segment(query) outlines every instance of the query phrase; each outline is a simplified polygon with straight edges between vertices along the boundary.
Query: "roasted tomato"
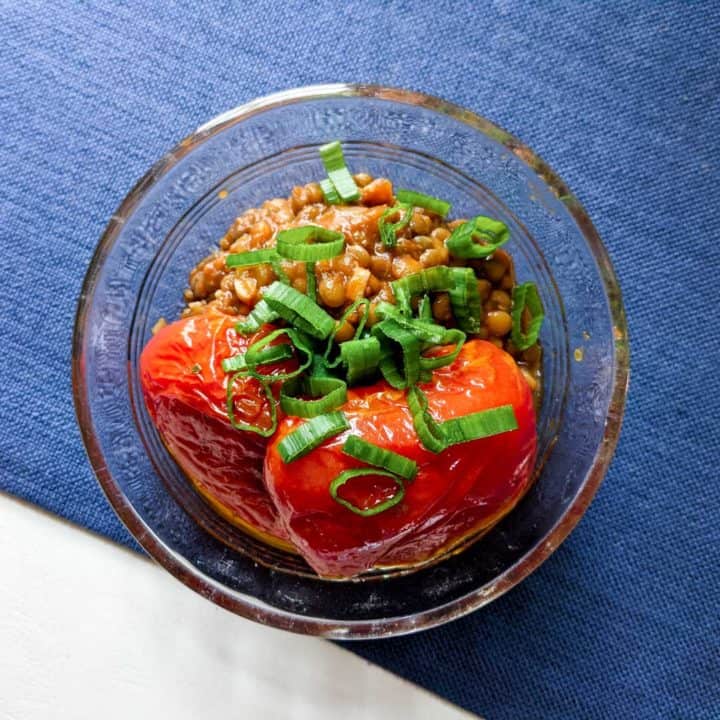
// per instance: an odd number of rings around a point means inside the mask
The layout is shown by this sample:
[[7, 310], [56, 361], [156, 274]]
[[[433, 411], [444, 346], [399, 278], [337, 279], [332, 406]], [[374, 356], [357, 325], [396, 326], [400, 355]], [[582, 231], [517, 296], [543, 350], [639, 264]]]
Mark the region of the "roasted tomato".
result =
[[[195, 487], [220, 514], [266, 542], [288, 549], [287, 534], [263, 485], [262, 470], [267, 440], [258, 434], [236, 430], [230, 424], [226, 409], [227, 376], [221, 366], [222, 360], [242, 351], [262, 334], [245, 339], [234, 331], [235, 318], [217, 312], [211, 312], [177, 321], [159, 330], [143, 350], [140, 362], [140, 377], [147, 408], [168, 450]], [[268, 404], [257, 381], [250, 378], [236, 380], [234, 387], [236, 420], [265, 427], [270, 424]]]
[[[510, 356], [490, 343], [478, 340], [467, 343], [454, 363], [434, 372], [431, 383], [421, 387], [427, 395], [430, 412], [438, 422], [507, 404], [514, 408], [519, 429], [494, 436], [453, 446], [436, 455], [421, 446], [403, 392], [392, 389], [384, 382], [349, 390], [347, 403], [342, 407], [351, 429], [329, 440], [305, 456], [287, 464], [280, 457], [277, 444], [303, 421], [291, 416], [283, 419], [266, 453], [265, 482], [290, 538], [311, 566], [323, 577], [349, 577], [375, 567], [416, 565], [492, 525], [514, 507], [531, 483], [537, 444], [533, 402], [530, 388]], [[417, 461], [418, 475], [407, 485], [403, 501], [381, 513], [367, 517], [359, 516], [332, 498], [328, 487], [342, 471], [364, 465], [342, 453], [342, 445], [349, 434], [359, 435], [369, 441]], [[397, 491], [392, 479], [370, 476], [351, 481], [339, 492], [357, 507], [371, 507]]]

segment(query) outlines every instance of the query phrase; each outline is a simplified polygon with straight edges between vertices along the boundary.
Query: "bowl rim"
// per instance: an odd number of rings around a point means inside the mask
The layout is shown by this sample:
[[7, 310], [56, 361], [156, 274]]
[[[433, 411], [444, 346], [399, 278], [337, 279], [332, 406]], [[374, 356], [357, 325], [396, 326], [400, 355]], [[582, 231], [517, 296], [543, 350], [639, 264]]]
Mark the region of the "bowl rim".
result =
[[[72, 384], [76, 416], [90, 464], [102, 489], [114, 511], [143, 549], [158, 563], [187, 586], [221, 606], [239, 615], [269, 625], [299, 633], [338, 639], [368, 639], [402, 635], [433, 627], [463, 616], [489, 603], [516, 585], [541, 565], [560, 545], [578, 523], [599, 488], [612, 458], [620, 434], [629, 378], [629, 355], [627, 323], [619, 284], [608, 253], [584, 208], [557, 174], [536, 153], [510, 133], [479, 115], [458, 105], [430, 95], [410, 90], [370, 84], [336, 83], [293, 88], [263, 96], [220, 114], [197, 128], [157, 161], [130, 191], [113, 214], [92, 257], [82, 285], [75, 318], [72, 351]], [[612, 387], [603, 436], [581, 488], [545, 538], [492, 582], [446, 604], [416, 614], [372, 620], [339, 621], [295, 615], [228, 588], [203, 573], [181, 555], [171, 550], [142, 519], [114, 481], [104, 461], [100, 445], [93, 431], [93, 421], [86, 398], [88, 389], [81, 359], [87, 319], [103, 263], [127, 219], [145, 195], [169, 170], [201, 143], [230, 126], [273, 108], [305, 101], [340, 97], [381, 99], [428, 109], [446, 115], [471, 127], [511, 150], [520, 151], [520, 160], [530, 167], [544, 184], [562, 200], [577, 224], [598, 267], [613, 323], [614, 361]]]

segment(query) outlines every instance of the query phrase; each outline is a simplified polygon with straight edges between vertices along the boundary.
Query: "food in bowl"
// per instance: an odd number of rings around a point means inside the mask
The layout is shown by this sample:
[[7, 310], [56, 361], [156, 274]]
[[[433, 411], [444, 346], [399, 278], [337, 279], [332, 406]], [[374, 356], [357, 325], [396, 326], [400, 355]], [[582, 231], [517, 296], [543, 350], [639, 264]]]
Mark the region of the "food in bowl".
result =
[[199, 493], [221, 516], [266, 543], [301, 555], [321, 577], [350, 578], [372, 570], [420, 567], [487, 531], [516, 506], [532, 483], [537, 449], [536, 410], [542, 387], [539, 331], [544, 315], [535, 284], [516, 282], [512, 257], [503, 247], [510, 236], [506, 224], [485, 216], [449, 221], [450, 205], [442, 199], [409, 190], [395, 189], [390, 179], [349, 173], [338, 142], [320, 148], [328, 177], [293, 189], [289, 199], [272, 199], [238, 217], [213, 253], [192, 269], [181, 319], [158, 328], [141, 355], [140, 372], [146, 406], [168, 450]]

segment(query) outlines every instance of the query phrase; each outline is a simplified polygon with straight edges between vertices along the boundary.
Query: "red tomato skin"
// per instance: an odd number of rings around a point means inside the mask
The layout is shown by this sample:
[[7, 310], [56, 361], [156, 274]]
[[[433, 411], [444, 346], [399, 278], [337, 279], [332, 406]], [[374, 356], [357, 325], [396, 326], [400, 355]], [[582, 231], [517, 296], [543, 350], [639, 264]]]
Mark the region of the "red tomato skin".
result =
[[[140, 360], [140, 379], [146, 406], [168, 450], [196, 488], [214, 508], [230, 520], [271, 543], [289, 548], [287, 536], [263, 483], [262, 469], [267, 440], [258, 434], [236, 430], [229, 423], [226, 407], [226, 375], [221, 366], [222, 360], [243, 351], [258, 335], [246, 339], [234, 331], [235, 318], [218, 312], [210, 312], [177, 321], [159, 330], [144, 348]], [[247, 379], [236, 382], [237, 410], [243, 421], [268, 424], [267, 404], [257, 380]]]
[[[292, 541], [319, 575], [331, 577], [350, 577], [375, 567], [420, 564], [445, 548], [493, 524], [513, 508], [531, 484], [537, 445], [535, 418], [531, 391], [511, 357], [490, 343], [478, 340], [467, 342], [455, 363], [434, 372], [432, 383], [422, 386], [428, 397], [430, 411], [438, 421], [512, 403], [518, 423], [518, 430], [451, 447], [439, 454], [430, 453], [419, 443], [403, 391], [392, 390], [385, 382], [350, 390], [343, 409], [351, 428], [296, 461], [285, 465], [278, 453], [277, 444], [303, 421], [290, 417], [283, 419], [266, 453], [265, 482]], [[333, 500], [329, 493], [329, 484], [343, 470], [364, 465], [342, 453], [341, 447], [349, 434], [360, 435], [367, 440], [417, 461], [419, 473], [407, 487], [403, 501], [385, 512], [369, 517], [360, 517]]]

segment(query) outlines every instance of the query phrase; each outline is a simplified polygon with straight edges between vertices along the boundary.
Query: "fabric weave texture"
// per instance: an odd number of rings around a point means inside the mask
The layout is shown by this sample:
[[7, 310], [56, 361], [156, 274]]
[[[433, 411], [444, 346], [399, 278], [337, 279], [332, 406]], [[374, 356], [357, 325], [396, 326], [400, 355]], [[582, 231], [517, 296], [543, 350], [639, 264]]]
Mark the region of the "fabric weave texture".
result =
[[406, 638], [351, 644], [349, 649], [491, 720], [606, 718], [714, 720], [720, 716], [720, 539], [718, 431], [718, 302], [720, 179], [720, 5], [712, 3], [447, 2], [250, 3], [24, 2], [0, 1], [0, 240], [3, 258], [0, 468], [0, 487], [123, 543], [133, 544], [100, 492], [85, 456], [73, 413], [69, 366], [74, 311], [83, 276], [103, 228], [125, 194], [153, 162], [195, 127], [224, 110], [276, 90], [323, 82], [375, 82], [433, 93], [481, 113], [524, 140], [561, 174], [586, 208], [608, 247], [623, 288], [631, 335], [632, 379], [625, 424], [615, 459], [595, 502], [571, 537], [536, 573], [491, 606], [444, 627]]

